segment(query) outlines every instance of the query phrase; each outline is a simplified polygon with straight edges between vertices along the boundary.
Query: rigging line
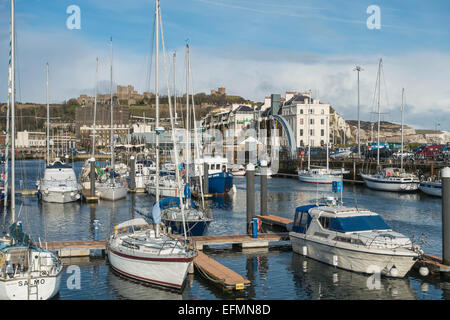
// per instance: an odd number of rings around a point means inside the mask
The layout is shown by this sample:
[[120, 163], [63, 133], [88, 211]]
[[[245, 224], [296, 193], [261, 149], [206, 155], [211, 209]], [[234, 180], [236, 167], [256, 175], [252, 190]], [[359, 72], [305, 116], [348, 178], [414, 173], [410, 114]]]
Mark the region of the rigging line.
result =
[[[175, 138], [175, 129], [173, 117], [172, 112], [172, 106], [170, 96], [170, 90], [169, 79], [167, 71], [167, 64], [165, 50], [165, 44], [163, 30], [162, 16], [160, 6], [158, 11], [159, 15], [159, 20], [161, 31], [161, 40], [163, 52], [164, 63], [164, 67], [168, 97], [169, 110], [171, 127], [173, 144], [174, 150], [175, 161], [176, 173], [176, 177], [179, 191], [181, 191], [181, 180], [178, 163], [177, 144]], [[181, 212], [183, 221], [184, 237], [185, 246], [187, 242], [186, 225], [184, 211], [183, 201], [182, 196], [183, 192], [178, 192], [180, 203]], [[158, 6], [160, 1], [157, 1]]]
[[150, 92], [151, 76], [153, 64], [153, 59], [155, 36], [155, 24], [156, 26], [155, 16], [153, 19], [153, 25], [151, 43], [151, 49], [150, 51], [151, 53], [147, 62], [147, 69], [146, 88], [149, 93]]

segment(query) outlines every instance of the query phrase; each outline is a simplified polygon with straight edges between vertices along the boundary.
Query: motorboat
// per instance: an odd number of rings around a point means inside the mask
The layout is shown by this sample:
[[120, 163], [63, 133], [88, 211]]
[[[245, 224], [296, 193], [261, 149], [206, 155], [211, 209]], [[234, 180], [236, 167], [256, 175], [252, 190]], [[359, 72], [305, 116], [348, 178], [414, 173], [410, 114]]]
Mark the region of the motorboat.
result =
[[419, 185], [419, 190], [429, 195], [438, 197], [442, 197], [442, 181], [438, 180], [436, 181], [421, 181]]
[[352, 154], [352, 150], [347, 148], [340, 148], [330, 154], [330, 158], [333, 159], [345, 159], [349, 158]]
[[418, 190], [420, 182], [419, 178], [413, 174], [407, 173], [403, 170], [399, 168], [395, 168], [389, 167], [390, 168], [385, 168], [377, 173], [372, 175], [370, 174], [365, 174], [361, 173], [361, 177], [362, 177], [367, 187], [374, 189], [383, 191], [404, 192], [413, 192]]
[[135, 174], [135, 184], [136, 192], [145, 192], [146, 190], [146, 185], [149, 183], [150, 179], [152, 173], [153, 175], [156, 171], [156, 166], [153, 161], [149, 160], [138, 160], [140, 161], [136, 161]]
[[402, 278], [406, 275], [423, 252], [419, 246], [413, 244], [408, 237], [392, 230], [378, 214], [366, 209], [348, 207], [338, 203], [334, 197], [329, 197], [325, 203], [303, 205], [296, 208], [294, 221], [290, 227], [289, 235], [294, 252], [336, 267], [352, 271], [369, 274], [375, 272], [379, 272], [385, 276]]
[[[178, 197], [178, 186], [175, 175], [169, 174], [171, 175], [164, 175], [159, 177], [159, 193], [160, 197]], [[146, 190], [149, 195], [156, 196], [157, 187], [156, 184], [156, 176], [152, 175], [146, 185]], [[184, 182], [183, 185], [184, 188]]]
[[56, 158], [54, 162], [46, 167], [43, 178], [37, 182], [38, 195], [41, 200], [45, 202], [64, 203], [76, 201], [81, 198], [81, 187], [77, 180], [74, 170], [71, 166], [61, 162], [59, 158]]
[[233, 187], [233, 175], [228, 170], [228, 162], [227, 158], [220, 156], [205, 156], [201, 158], [196, 158], [191, 166], [194, 166], [193, 170], [190, 170], [191, 174], [190, 177], [198, 177], [203, 179], [204, 163], [206, 163], [208, 167], [208, 194], [224, 194], [229, 192]]
[[231, 169], [229, 169], [229, 170], [233, 176], [245, 176], [246, 172], [246, 171], [243, 165], [233, 165]]

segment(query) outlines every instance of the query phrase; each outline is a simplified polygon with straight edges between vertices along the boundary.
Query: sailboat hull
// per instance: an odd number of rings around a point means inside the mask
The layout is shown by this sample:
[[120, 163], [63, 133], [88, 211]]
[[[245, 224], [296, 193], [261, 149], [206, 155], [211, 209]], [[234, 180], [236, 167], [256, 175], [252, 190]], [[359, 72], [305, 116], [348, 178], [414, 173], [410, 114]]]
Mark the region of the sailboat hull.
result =
[[131, 278], [156, 285], [181, 290], [183, 286], [189, 268], [192, 262], [193, 258], [165, 259], [164, 258], [156, 259], [138, 257], [115, 251], [110, 248], [108, 251], [108, 257], [111, 267], [117, 272]]
[[405, 181], [401, 179], [394, 180], [390, 180], [384, 179], [385, 180], [375, 178], [369, 175], [361, 174], [362, 177], [367, 187], [373, 189], [382, 191], [401, 192], [414, 192], [418, 190], [419, 183], [412, 181]]
[[340, 181], [344, 180], [342, 175], [322, 174], [310, 174], [306, 172], [299, 172], [298, 175], [298, 179], [302, 182], [310, 183], [323, 184], [332, 184], [333, 181]]
[[99, 197], [102, 199], [112, 201], [118, 200], [126, 198], [126, 197], [128, 190], [126, 186], [103, 186], [97, 188]]
[[[41, 300], [45, 300], [53, 298], [59, 291], [60, 287], [61, 278], [62, 270], [57, 276], [51, 277], [39, 277], [39, 272], [32, 276], [32, 281], [38, 286], [37, 293], [37, 298], [35, 294], [28, 296], [28, 277], [19, 278], [11, 279], [0, 279], [0, 300], [30, 300], [34, 299]], [[35, 292], [36, 288], [29, 288]]]

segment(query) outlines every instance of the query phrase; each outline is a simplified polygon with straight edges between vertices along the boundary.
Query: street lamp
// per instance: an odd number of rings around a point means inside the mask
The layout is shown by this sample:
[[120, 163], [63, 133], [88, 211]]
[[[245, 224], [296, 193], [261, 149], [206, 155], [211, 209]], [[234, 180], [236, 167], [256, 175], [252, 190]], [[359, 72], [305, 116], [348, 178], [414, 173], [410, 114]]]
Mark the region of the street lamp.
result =
[[359, 77], [359, 73], [364, 70], [360, 66], [356, 66], [354, 70], [355, 71], [357, 71], [358, 97], [357, 109], [358, 127], [358, 158], [361, 158], [361, 154], [360, 137], [360, 94]]

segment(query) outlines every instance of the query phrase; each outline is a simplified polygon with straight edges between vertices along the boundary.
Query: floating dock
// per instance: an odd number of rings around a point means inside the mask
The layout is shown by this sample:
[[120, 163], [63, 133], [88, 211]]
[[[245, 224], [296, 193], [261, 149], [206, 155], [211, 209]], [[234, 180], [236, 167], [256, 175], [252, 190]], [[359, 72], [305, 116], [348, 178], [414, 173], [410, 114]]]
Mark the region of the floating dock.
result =
[[[203, 236], [197, 236], [189, 238], [190, 243], [195, 249], [199, 250], [203, 250], [203, 246], [230, 244], [244, 249], [247, 248], [251, 248], [268, 247], [270, 242], [281, 241], [285, 241], [290, 239], [287, 233], [259, 233], [257, 238], [254, 238], [250, 235], [245, 234], [227, 235]], [[178, 240], [182, 237], [177, 236]]]
[[16, 193], [18, 193], [22, 195], [23, 196], [33, 196], [39, 191], [36, 189], [16, 189]]
[[198, 251], [198, 255], [194, 260], [194, 265], [203, 276], [209, 280], [229, 290], [242, 290], [250, 285], [250, 281], [234, 271], [221, 264], [215, 260], [209, 257], [201, 251]]
[[293, 222], [293, 220], [288, 218], [281, 217], [276, 215], [256, 215], [255, 217], [260, 219], [263, 224], [271, 226], [276, 226], [285, 228], [287, 231], [287, 226], [288, 224]]
[[445, 273], [449, 275], [450, 275], [450, 266], [444, 265], [442, 262], [442, 258], [432, 255], [428, 254], [424, 254], [423, 260], [416, 262], [415, 267], [417, 269], [421, 267], [424, 263], [428, 268], [431, 275], [436, 274]]
[[91, 250], [102, 250], [102, 254], [104, 254], [106, 247], [106, 241], [58, 241], [56, 242], [42, 242], [41, 247], [49, 250], [56, 251], [59, 257], [63, 258], [70, 257], [80, 257], [87, 256], [91, 255]]

